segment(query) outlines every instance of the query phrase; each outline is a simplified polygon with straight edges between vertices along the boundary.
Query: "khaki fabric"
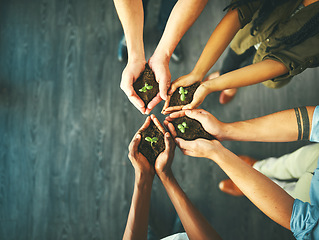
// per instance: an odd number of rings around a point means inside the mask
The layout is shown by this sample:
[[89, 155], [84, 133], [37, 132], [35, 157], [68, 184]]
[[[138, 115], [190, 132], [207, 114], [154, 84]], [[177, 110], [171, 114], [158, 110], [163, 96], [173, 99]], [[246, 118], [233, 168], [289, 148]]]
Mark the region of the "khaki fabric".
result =
[[[257, 63], [267, 59], [271, 59], [283, 63], [287, 68], [289, 72], [286, 75], [277, 77], [269, 81], [263, 82], [267, 87], [276, 88], [284, 86], [290, 81], [292, 77], [302, 72], [308, 68], [319, 67], [319, 34], [316, 35], [289, 49], [286, 49], [286, 46], [279, 45], [280, 43], [277, 39], [285, 36], [289, 36], [297, 31], [309, 20], [316, 14], [319, 12], [319, 2], [316, 2], [301, 9], [296, 14], [292, 15], [302, 3], [302, 0], [297, 1], [290, 1], [277, 7], [270, 15], [265, 22], [259, 28], [253, 37], [250, 33], [250, 30], [252, 26], [253, 19], [258, 15], [260, 5], [258, 1], [242, 6], [238, 7], [239, 19], [242, 25], [242, 29], [238, 32], [232, 41], [230, 46], [237, 54], [241, 54], [251, 47], [260, 43], [260, 45], [253, 59], [253, 63]], [[270, 51], [268, 47], [272, 48]]]

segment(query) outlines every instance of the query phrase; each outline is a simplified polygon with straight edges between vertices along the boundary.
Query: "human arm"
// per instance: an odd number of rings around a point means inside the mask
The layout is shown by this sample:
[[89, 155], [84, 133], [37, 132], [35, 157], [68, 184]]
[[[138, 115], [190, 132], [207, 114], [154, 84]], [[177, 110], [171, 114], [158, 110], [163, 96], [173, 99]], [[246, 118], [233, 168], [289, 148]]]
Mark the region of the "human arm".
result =
[[274, 221], [286, 228], [290, 230], [290, 222], [294, 200], [294, 199], [275, 183], [265, 176], [250, 166], [230, 151], [222, 146], [220, 142], [216, 140], [211, 141], [202, 139], [198, 139], [194, 141], [185, 141], [179, 138], [176, 138], [176, 142], [184, 154], [195, 157], [204, 157], [212, 160], [219, 165], [219, 166], [251, 201], [263, 212]]
[[[225, 123], [220, 121], [207, 111], [200, 109], [195, 109], [193, 110], [180, 111], [171, 114], [166, 118], [169, 122], [176, 118], [185, 116], [198, 120], [206, 131], [217, 138], [220, 141], [228, 140], [239, 141], [275, 142], [283, 142], [296, 141], [298, 138], [298, 127], [296, 115], [294, 109], [285, 110], [253, 119], [229, 123]], [[311, 130], [315, 107], [313, 106], [308, 106], [307, 109], [309, 121], [309, 130]], [[303, 132], [302, 116], [300, 114], [301, 129]]]
[[208, 71], [213, 66], [224, 51], [241, 27], [238, 15], [237, 9], [229, 10], [217, 26], [211, 35], [202, 53], [193, 70], [188, 74], [179, 78], [172, 82], [171, 87], [168, 93], [170, 96], [179, 86], [190, 86], [196, 82], [201, 81]]
[[143, 38], [144, 12], [142, 2], [141, 0], [130, 1], [132, 0], [113, 0], [120, 20], [123, 27], [126, 41], [127, 45], [128, 55], [128, 62], [123, 72], [120, 86], [134, 106], [140, 111], [144, 114], [146, 109], [143, 102], [136, 93], [133, 88], [133, 84], [137, 79], [142, 71], [144, 70], [146, 61], [145, 58]]
[[221, 239], [217, 232], [213, 228], [200, 212], [196, 208], [191, 202], [187, 196], [183, 191], [176, 180], [171, 169], [172, 164], [175, 145], [173, 140], [169, 133], [165, 133], [165, 149], [167, 150], [167, 154], [163, 154], [161, 158], [158, 157], [155, 164], [155, 169], [156, 173], [160, 179], [164, 186], [179, 216], [189, 239]]
[[149, 103], [146, 110], [146, 113], [149, 113], [162, 99], [166, 100], [167, 96], [167, 91], [170, 85], [171, 75], [169, 69], [169, 62], [174, 51], [179, 42], [188, 29], [190, 28], [199, 16], [209, 0], [179, 0], [175, 5], [166, 24], [166, 26], [162, 36], [153, 54], [149, 60], [149, 64], [152, 69], [155, 73], [156, 79], [159, 83], [160, 94]]
[[[152, 185], [155, 173], [154, 169], [147, 160], [142, 154], [138, 152], [138, 146], [141, 140], [141, 136], [138, 131], [133, 138], [129, 146], [129, 158], [134, 168], [135, 172], [135, 177], [134, 190], [130, 209], [125, 230], [123, 237], [123, 239], [128, 240], [128, 239], [133, 240], [133, 239], [140, 240], [147, 239], [148, 217], [149, 213], [150, 201]], [[139, 131], [142, 131], [147, 128], [150, 123], [151, 119], [149, 116], [142, 127]]]

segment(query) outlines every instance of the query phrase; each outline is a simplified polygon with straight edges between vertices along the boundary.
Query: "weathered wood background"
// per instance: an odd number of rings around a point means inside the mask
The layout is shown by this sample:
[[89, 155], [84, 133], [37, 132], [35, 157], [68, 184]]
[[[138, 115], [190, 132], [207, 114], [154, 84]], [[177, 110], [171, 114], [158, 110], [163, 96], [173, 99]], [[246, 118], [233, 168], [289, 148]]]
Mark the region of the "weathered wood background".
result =
[[[112, 1], [106, 0], [3, 0], [0, 4], [0, 204], [0, 239], [6, 240], [93, 239], [119, 240], [123, 233], [132, 195], [134, 176], [133, 169], [127, 157], [127, 147], [132, 137], [145, 119], [131, 104], [119, 87], [121, 72], [125, 66], [116, 60], [117, 46], [122, 30]], [[206, 159], [197, 159], [183, 156], [177, 148], [173, 169], [179, 182], [190, 198], [225, 239], [233, 240], [262, 239], [293, 239], [292, 234], [269, 219], [245, 198], [233, 198], [218, 191], [218, 182], [227, 177], [217, 165]], [[319, 69], [311, 69], [298, 76], [288, 86], [278, 90], [268, 89], [261, 85], [251, 86], [240, 90], [235, 100], [226, 106], [218, 104], [218, 93], [211, 94], [201, 106], [225, 122], [252, 118], [301, 105], [318, 105]], [[223, 15], [224, 2], [215, 0], [209, 2], [202, 15], [182, 40], [185, 57], [184, 63], [170, 65], [173, 79], [187, 73], [192, 69], [212, 31]], [[155, 178], [152, 196], [151, 221], [160, 237], [168, 235], [175, 216], [175, 212], [160, 182]], [[247, 154], [260, 159], [270, 156], [277, 156], [292, 151], [306, 143], [251, 143], [225, 142], [226, 146], [237, 154]], [[145, 35], [146, 55], [150, 57], [161, 34], [154, 32], [159, 6], [159, 2], [152, 0], [149, 7], [152, 12], [146, 20]], [[163, 121], [160, 111], [162, 102], [153, 112]], [[217, 70], [221, 66], [219, 61], [211, 71]]]

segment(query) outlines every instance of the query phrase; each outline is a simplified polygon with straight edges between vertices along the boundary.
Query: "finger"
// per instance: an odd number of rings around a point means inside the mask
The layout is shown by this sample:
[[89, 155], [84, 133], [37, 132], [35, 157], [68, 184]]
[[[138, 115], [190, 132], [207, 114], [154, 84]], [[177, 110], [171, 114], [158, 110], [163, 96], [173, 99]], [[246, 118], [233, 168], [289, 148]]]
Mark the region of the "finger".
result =
[[169, 88], [168, 95], [172, 95], [176, 90], [178, 87], [183, 86], [182, 84], [184, 83], [181, 81], [179, 81], [179, 78], [177, 79], [171, 83], [170, 90]]
[[149, 114], [154, 107], [160, 102], [162, 101], [162, 97], [161, 99], [159, 92], [151, 101], [147, 106], [146, 113], [147, 114]]
[[194, 109], [192, 110], [185, 110], [184, 112], [187, 117], [198, 120], [200, 122], [204, 122], [202, 121], [206, 120], [209, 115], [210, 114], [206, 111], [202, 109]]
[[192, 148], [191, 149], [192, 141], [186, 141], [181, 138], [175, 138], [175, 142], [178, 147], [182, 150], [182, 149], [186, 150], [184, 149], [191, 150]]
[[155, 114], [154, 116], [152, 113], [151, 118], [154, 123], [163, 134], [165, 134], [165, 132], [166, 132], [164, 128], [159, 121], [155, 116]]
[[140, 127], [139, 132], [142, 132], [149, 127], [151, 120], [150, 116], [148, 116], [145, 121], [141, 128]]
[[169, 117], [173, 119], [183, 117], [185, 116], [185, 110], [181, 110], [181, 111], [171, 113], [169, 116]]
[[175, 139], [177, 136], [177, 134], [175, 128], [173, 124], [165, 120], [164, 122], [166, 125], [169, 131]]
[[169, 106], [170, 101], [171, 97], [172, 96], [168, 95], [163, 107], [161, 113], [163, 114], [165, 112], [166, 108], [170, 107]]
[[135, 155], [138, 151], [138, 147], [141, 140], [141, 135], [138, 133], [137, 132], [131, 141], [129, 145], [129, 157], [132, 158], [130, 157], [135, 157]]
[[171, 106], [173, 107], [168, 107], [168, 108], [164, 110], [163, 114], [169, 114], [173, 112], [182, 110], [183, 106]]
[[168, 80], [164, 78], [160, 78], [159, 81], [159, 87], [160, 95], [163, 100], [166, 100], [167, 98], [167, 93], [169, 86], [169, 82]]
[[165, 151], [170, 152], [174, 150], [175, 145], [173, 140], [171, 136], [167, 131], [164, 136], [165, 147]]

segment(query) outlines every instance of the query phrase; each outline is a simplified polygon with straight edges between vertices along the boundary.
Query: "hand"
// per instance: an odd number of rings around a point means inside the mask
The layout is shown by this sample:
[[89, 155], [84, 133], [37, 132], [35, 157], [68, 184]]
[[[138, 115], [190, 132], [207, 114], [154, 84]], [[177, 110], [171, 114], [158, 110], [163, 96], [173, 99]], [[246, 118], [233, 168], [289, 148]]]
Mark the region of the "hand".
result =
[[203, 127], [208, 133], [212, 135], [220, 141], [222, 141], [226, 126], [226, 124], [220, 121], [213, 116], [213, 115], [206, 111], [201, 109], [196, 109], [192, 110], [184, 110], [177, 112], [172, 113], [165, 119], [164, 123], [171, 133], [173, 137], [177, 137], [176, 131], [172, 123], [169, 123], [172, 121], [177, 118], [178, 118], [182, 117], [186, 115], [188, 117], [196, 120], [200, 122]]
[[206, 81], [202, 83], [201, 84], [196, 90], [193, 96], [193, 98], [192, 102], [182, 107], [183, 110], [190, 109], [194, 109], [198, 107], [204, 100], [206, 96], [210, 93], [211, 93], [211, 91], [209, 87], [209, 84], [206, 83], [209, 81]]
[[141, 137], [140, 132], [145, 130], [149, 125], [151, 121], [151, 117], [147, 117], [145, 122], [143, 125], [135, 135], [129, 145], [129, 152], [128, 156], [134, 168], [136, 173], [145, 173], [153, 177], [154, 177], [155, 173], [154, 169], [150, 164], [146, 158], [139, 152], [138, 151], [138, 147], [140, 143], [141, 139]]
[[182, 106], [177, 106], [169, 107], [170, 97], [179, 87], [187, 87], [192, 85], [197, 82], [199, 82], [201, 81], [201, 77], [198, 75], [191, 73], [190, 74], [183, 76], [179, 78], [172, 82], [171, 86], [168, 92], [168, 96], [169, 95], [165, 103], [162, 111], [164, 115], [174, 111], [178, 111], [182, 109]]
[[213, 159], [215, 158], [215, 154], [223, 147], [219, 141], [217, 140], [208, 140], [200, 138], [192, 141], [187, 141], [180, 138], [175, 138], [175, 141], [177, 145], [181, 150], [184, 155], [186, 155], [194, 157], [206, 158]]
[[156, 115], [151, 115], [151, 118], [154, 123], [158, 128], [164, 135], [165, 150], [159, 154], [155, 162], [155, 170], [158, 176], [165, 174], [166, 175], [170, 173], [171, 169], [172, 162], [174, 157], [175, 145], [174, 141], [169, 132], [166, 132], [164, 128], [159, 121], [155, 116]]
[[145, 68], [146, 63], [145, 59], [140, 59], [142, 60], [130, 61], [129, 61], [122, 74], [122, 78], [120, 86], [121, 88], [125, 93], [133, 105], [143, 114], [146, 112], [145, 105], [141, 98], [137, 95], [133, 87], [133, 84], [137, 79]]

